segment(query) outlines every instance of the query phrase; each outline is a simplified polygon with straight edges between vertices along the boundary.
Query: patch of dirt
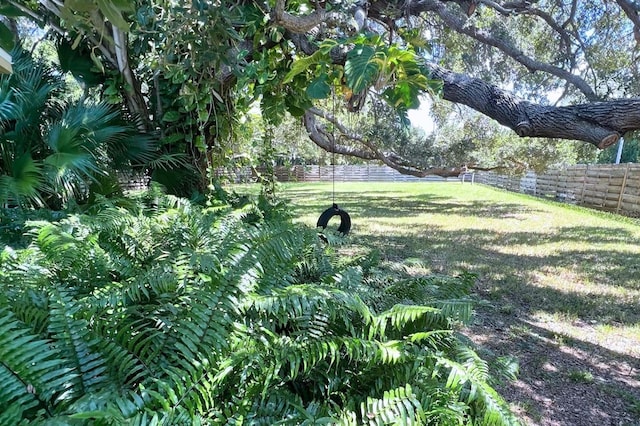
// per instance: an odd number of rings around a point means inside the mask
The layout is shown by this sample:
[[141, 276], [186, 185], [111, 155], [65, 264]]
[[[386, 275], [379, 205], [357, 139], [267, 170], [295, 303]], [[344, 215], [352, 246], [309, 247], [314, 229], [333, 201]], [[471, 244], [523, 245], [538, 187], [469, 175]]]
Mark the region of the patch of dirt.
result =
[[[550, 324], [537, 322], [515, 309], [507, 315], [497, 309], [484, 305], [479, 307], [474, 324], [467, 328], [465, 334], [478, 345], [479, 351], [486, 359], [499, 356], [511, 355], [518, 358], [520, 369], [517, 382], [501, 382], [497, 387], [500, 392], [511, 405], [513, 410], [522, 420], [525, 425], [548, 426], [640, 426], [640, 359], [635, 356], [614, 351], [592, 343], [568, 338], [554, 331]], [[590, 327], [587, 323], [577, 326]]]

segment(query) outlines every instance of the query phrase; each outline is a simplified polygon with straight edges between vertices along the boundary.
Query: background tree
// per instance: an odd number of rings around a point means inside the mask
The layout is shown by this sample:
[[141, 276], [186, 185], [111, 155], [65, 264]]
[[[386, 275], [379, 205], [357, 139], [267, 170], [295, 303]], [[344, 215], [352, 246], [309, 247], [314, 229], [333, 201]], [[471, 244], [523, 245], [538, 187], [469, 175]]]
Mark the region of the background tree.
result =
[[[120, 104], [136, 117], [139, 129], [160, 135], [165, 152], [187, 156], [190, 166], [182, 169], [182, 181], [187, 173], [202, 186], [210, 166], [220, 164], [232, 155], [238, 116], [258, 101], [266, 122], [277, 127], [287, 113], [303, 118], [308, 135], [321, 148], [365, 159], [377, 159], [406, 173], [421, 175], [442, 171], [442, 164], [406, 164], [397, 153], [382, 148], [322, 107], [321, 99], [338, 99], [347, 111], [365, 110], [368, 102], [385, 101], [404, 119], [408, 110], [418, 106], [420, 96], [425, 93], [468, 106], [514, 131], [519, 137], [558, 138], [582, 141], [603, 148], [615, 144], [622, 135], [639, 128], [638, 75], [635, 46], [639, 24], [636, 5], [628, 1], [570, 1], [550, 0], [531, 2], [424, 0], [397, 3], [383, 0], [364, 3], [291, 1], [225, 3], [223, 7], [201, 0], [182, 5], [160, 0], [41, 1], [9, 0], [1, 11], [6, 17], [27, 16], [44, 27], [66, 50], [72, 50], [74, 61], [63, 61], [71, 72], [87, 81], [99, 75], [100, 80], [92, 82], [103, 97]], [[332, 141], [336, 129], [342, 142]]]
[[[620, 158], [620, 163], [637, 163], [640, 157], [640, 142], [635, 134], [630, 138], [625, 138]], [[602, 164], [615, 163], [617, 158], [619, 146], [615, 145], [598, 153], [597, 162]]]

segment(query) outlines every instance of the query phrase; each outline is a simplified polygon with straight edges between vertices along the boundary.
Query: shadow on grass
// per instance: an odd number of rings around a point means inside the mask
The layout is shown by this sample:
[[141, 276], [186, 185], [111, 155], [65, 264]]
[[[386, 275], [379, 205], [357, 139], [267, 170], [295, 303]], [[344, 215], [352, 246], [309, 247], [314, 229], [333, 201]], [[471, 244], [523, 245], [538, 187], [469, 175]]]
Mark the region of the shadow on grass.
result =
[[[441, 272], [455, 272], [465, 269], [478, 273], [482, 281], [489, 286], [493, 297], [507, 297], [527, 308], [529, 312], [543, 311], [552, 314], [563, 314], [606, 323], [611, 321], [631, 324], [640, 323], [640, 310], [636, 309], [638, 299], [621, 293], [640, 290], [640, 264], [635, 253], [624, 250], [624, 245], [640, 245], [640, 238], [622, 227], [566, 226], [550, 232], [538, 232], [534, 229], [528, 230], [504, 232], [500, 229], [470, 229], [444, 230], [436, 222], [399, 225], [396, 234], [374, 235], [367, 233], [366, 224], [375, 223], [376, 218], [410, 218], [425, 214], [456, 215], [478, 218], [478, 223], [487, 218], [525, 220], [528, 216], [544, 211], [527, 205], [479, 200], [456, 202], [456, 198], [439, 195], [398, 193], [393, 191], [371, 188], [365, 193], [336, 191], [336, 202], [351, 215], [354, 233], [359, 244], [380, 249], [386, 260], [400, 262], [409, 257], [421, 259], [425, 265], [436, 265]], [[306, 188], [300, 191], [290, 190], [286, 194], [295, 200], [293, 215], [315, 211], [319, 214], [332, 203], [331, 192], [324, 197], [324, 191], [311, 192]], [[559, 283], [532, 285], [541, 273], [548, 279], [556, 279]], [[548, 244], [549, 248], [536, 247]]]
[[[479, 318], [487, 321], [471, 329], [471, 334], [484, 335], [481, 345], [499, 355], [516, 355], [521, 361], [521, 380], [513, 384], [504, 384], [502, 393], [509, 399], [525, 405], [522, 409], [534, 423], [543, 425], [640, 424], [640, 385], [637, 373], [640, 363], [637, 358], [582, 340], [571, 339], [534, 324], [541, 313], [582, 324], [592, 330], [601, 325], [620, 327], [640, 325], [639, 295], [640, 285], [640, 262], [632, 247], [640, 246], [640, 237], [612, 220], [611, 226], [565, 225], [543, 229], [544, 223], [526, 222], [540, 212], [540, 218], [549, 217], [549, 206], [542, 204], [502, 202], [443, 194], [412, 194], [372, 188], [363, 193], [336, 191], [336, 202], [352, 216], [354, 243], [381, 251], [384, 261], [403, 263], [407, 258], [417, 259], [436, 272], [451, 273], [467, 270], [479, 274], [478, 295], [490, 303], [479, 307]], [[303, 215], [315, 210], [318, 214], [332, 203], [331, 192], [287, 191], [295, 199], [294, 214]], [[449, 218], [445, 228], [442, 216], [470, 217], [472, 225], [456, 227], [455, 218]], [[498, 222], [489, 227], [478, 226], [491, 219], [508, 220], [511, 225], [507, 230]], [[372, 227], [378, 220], [386, 226], [377, 230]]]
[[[375, 217], [413, 217], [425, 214], [450, 214], [470, 216], [475, 216], [481, 218], [518, 218], [518, 214], [535, 212], [531, 208], [513, 203], [494, 204], [481, 201], [474, 201], [467, 203], [454, 202], [456, 198], [424, 194], [408, 197], [403, 194], [386, 190], [377, 190], [373, 189], [364, 193], [344, 192], [336, 191], [335, 201], [341, 208], [348, 210], [350, 214], [361, 217], [365, 220]], [[287, 197], [296, 200], [296, 210], [301, 211], [308, 211], [315, 208], [319, 210], [324, 206], [333, 204], [333, 198], [331, 191], [309, 190], [287, 190]]]
[[470, 333], [477, 333], [483, 337], [482, 350], [487, 358], [506, 355], [516, 356], [519, 360], [520, 372], [518, 381], [499, 385], [499, 392], [510, 401], [516, 403], [517, 410], [534, 424], [583, 425], [636, 425], [640, 419], [639, 403], [640, 399], [640, 384], [638, 374], [639, 362], [637, 358], [623, 355], [586, 341], [568, 338], [533, 324], [525, 320], [509, 318], [496, 321], [496, 315], [491, 315], [495, 323], [472, 328]]
[[[389, 261], [402, 262], [407, 253], [412, 253], [412, 257], [420, 259], [425, 265], [439, 265], [442, 272], [453, 272], [467, 270], [476, 273], [490, 292], [490, 297], [512, 299], [509, 303], [521, 305], [530, 313], [543, 311], [552, 314], [565, 314], [587, 320], [595, 320], [603, 323], [620, 322], [630, 325], [640, 323], [640, 312], [637, 298], [620, 296], [620, 291], [640, 289], [639, 268], [636, 255], [625, 251], [589, 249], [589, 240], [575, 238], [584, 244], [585, 250], [569, 250], [541, 256], [506, 253], [495, 249], [501, 246], [546, 244], [571, 239], [555, 235], [542, 237], [532, 232], [509, 233], [505, 235], [476, 230], [448, 231], [432, 228], [424, 238], [387, 235], [382, 236], [358, 235], [358, 242], [365, 246], [379, 248]], [[557, 287], [532, 285], [540, 271], [561, 282]], [[586, 229], [578, 232], [596, 236], [598, 230]], [[600, 295], [588, 289], [589, 284], [599, 286]], [[622, 288], [623, 290], [607, 292], [606, 286]], [[619, 237], [611, 236], [607, 242], [616, 242]], [[572, 282], [569, 287], [558, 288]], [[573, 274], [565, 278], [562, 274]]]

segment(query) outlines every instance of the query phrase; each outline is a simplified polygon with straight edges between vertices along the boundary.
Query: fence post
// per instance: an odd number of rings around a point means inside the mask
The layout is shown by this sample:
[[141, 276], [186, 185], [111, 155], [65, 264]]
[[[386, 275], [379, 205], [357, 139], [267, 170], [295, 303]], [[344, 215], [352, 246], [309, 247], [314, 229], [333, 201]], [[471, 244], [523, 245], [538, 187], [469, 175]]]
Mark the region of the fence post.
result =
[[625, 169], [625, 173], [623, 179], [617, 204], [616, 213], [620, 213], [624, 192], [626, 187], [627, 179], [629, 173], [630, 165], [632, 163], [627, 163], [627, 165]]
[[585, 204], [584, 201], [584, 197], [586, 186], [587, 179], [589, 167], [589, 164], [587, 164], [585, 168], [584, 176], [583, 179], [583, 183], [580, 198], [580, 204]]

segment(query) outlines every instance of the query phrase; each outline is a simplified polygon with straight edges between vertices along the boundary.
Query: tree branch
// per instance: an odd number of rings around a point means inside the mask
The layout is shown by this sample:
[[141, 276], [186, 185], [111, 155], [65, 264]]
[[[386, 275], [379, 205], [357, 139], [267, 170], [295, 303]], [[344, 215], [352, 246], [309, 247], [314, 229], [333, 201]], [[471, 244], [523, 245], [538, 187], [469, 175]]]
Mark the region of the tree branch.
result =
[[[361, 136], [342, 125], [336, 117], [329, 113], [316, 108], [311, 108], [305, 114], [303, 118], [307, 134], [314, 143], [325, 151], [367, 160], [377, 160], [405, 175], [410, 175], [418, 177], [424, 177], [430, 175], [435, 175], [445, 177], [457, 176], [464, 171], [464, 167], [443, 168], [443, 167], [423, 169], [412, 166], [410, 161], [392, 152], [384, 152]], [[358, 143], [367, 149], [361, 149], [346, 145], [337, 143], [337, 138], [334, 133], [327, 130], [324, 125], [317, 122], [316, 117], [320, 117], [332, 123], [339, 132], [341, 138], [345, 138]]]
[[446, 70], [434, 64], [428, 64], [432, 72], [431, 77], [441, 79], [443, 83], [443, 99], [466, 105], [510, 128], [522, 137], [542, 137], [578, 140], [590, 143], [602, 149], [616, 143], [620, 137], [629, 131], [640, 129], [640, 98], [623, 99], [559, 107], [535, 104], [516, 97], [510, 93], [477, 79]]
[[337, 13], [329, 12], [323, 9], [319, 9], [307, 15], [299, 16], [293, 15], [285, 11], [286, 0], [277, 0], [274, 10], [275, 14], [275, 23], [283, 27], [287, 30], [292, 32], [301, 34], [309, 31], [321, 24], [331, 20], [339, 20], [339, 16]]
[[457, 32], [468, 36], [485, 44], [496, 48], [505, 54], [532, 71], [542, 71], [562, 79], [570, 83], [583, 93], [588, 100], [593, 101], [600, 100], [599, 96], [595, 93], [591, 86], [581, 77], [561, 68], [545, 63], [536, 60], [526, 55], [506, 40], [495, 37], [490, 33], [468, 24], [466, 19], [451, 12], [445, 5], [443, 1], [435, 0], [409, 0], [405, 5], [408, 14], [417, 15], [424, 12], [430, 12], [434, 13], [451, 29]]
[[139, 125], [140, 130], [143, 131], [150, 126], [149, 116], [144, 98], [140, 91], [140, 86], [130, 67], [128, 55], [128, 50], [127, 35], [118, 28], [112, 25], [112, 32], [114, 44], [114, 50], [118, 68], [125, 82], [124, 88], [125, 96], [129, 111], [143, 121]]
[[566, 52], [571, 61], [571, 67], [575, 67], [575, 59], [571, 53], [571, 47], [572, 43], [570, 34], [565, 30], [565, 26], [556, 22], [550, 14], [532, 6], [529, 2], [512, 2], [501, 5], [494, 1], [490, 0], [477, 0], [481, 3], [495, 10], [499, 13], [505, 16], [518, 15], [530, 15], [539, 17], [552, 29], [558, 34], [561, 40], [561, 46]]
[[[466, 105], [510, 128], [522, 137], [537, 137], [554, 138], [583, 141], [604, 149], [617, 142], [620, 137], [629, 131], [640, 129], [640, 99], [623, 99], [561, 107], [537, 104], [521, 99], [506, 91], [479, 79], [452, 72], [432, 63], [426, 63], [431, 78], [442, 80], [443, 84], [442, 96], [445, 100]], [[351, 155], [346, 148], [337, 148], [334, 152], [328, 140], [320, 140], [321, 136], [313, 135], [312, 140], [327, 151]], [[368, 150], [367, 159], [371, 157], [383, 161], [378, 155]], [[306, 54], [313, 54], [315, 48], [308, 46], [309, 50]], [[344, 63], [344, 58], [333, 58], [340, 63]]]
[[618, 4], [625, 13], [629, 19], [634, 25], [634, 35], [636, 42], [640, 44], [640, 22], [639, 9], [637, 5], [628, 0], [615, 0]]

